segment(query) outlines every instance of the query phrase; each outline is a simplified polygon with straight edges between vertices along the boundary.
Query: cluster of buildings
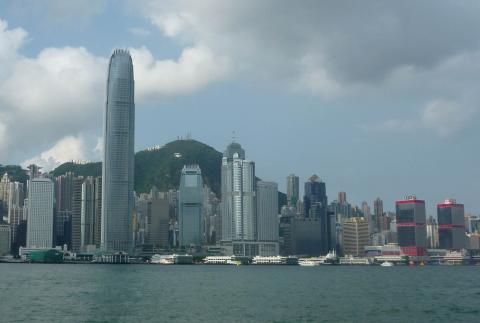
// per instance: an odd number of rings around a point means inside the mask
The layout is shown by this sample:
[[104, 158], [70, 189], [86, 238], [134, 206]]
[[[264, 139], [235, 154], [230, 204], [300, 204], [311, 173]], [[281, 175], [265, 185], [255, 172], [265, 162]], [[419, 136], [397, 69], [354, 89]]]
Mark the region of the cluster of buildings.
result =
[[0, 255], [43, 249], [50, 249], [57, 246], [78, 254], [101, 253], [105, 255], [126, 254], [162, 254], [181, 251], [185, 253], [251, 257], [302, 255], [319, 256], [333, 252], [358, 258], [372, 253], [381, 256], [402, 255], [421, 260], [438, 250], [479, 252], [480, 248], [480, 218], [465, 214], [464, 206], [450, 198], [438, 204], [436, 218], [426, 216], [425, 202], [413, 196], [397, 201], [395, 212], [384, 211], [383, 202], [379, 197], [373, 201], [373, 213], [366, 201], [359, 207], [348, 203], [346, 192], [340, 192], [336, 200], [328, 203], [326, 183], [314, 174], [305, 182], [303, 198], [300, 197], [300, 178], [292, 174], [287, 177], [287, 202], [279, 208], [278, 183], [259, 180], [255, 175], [255, 162], [246, 159], [245, 151], [238, 142], [229, 143], [223, 155], [221, 167], [221, 196], [217, 196], [202, 180], [202, 171], [198, 165], [184, 165], [177, 188], [161, 193], [154, 185], [148, 193], [135, 194], [134, 189], [134, 124], [135, 114], [133, 65], [129, 52], [115, 49], [110, 60], [107, 84], [107, 97], [104, 117], [104, 152], [101, 177], [79, 176], [70, 172], [57, 177], [41, 173], [37, 166], [30, 165], [28, 184], [11, 181], [7, 173], [0, 180]]

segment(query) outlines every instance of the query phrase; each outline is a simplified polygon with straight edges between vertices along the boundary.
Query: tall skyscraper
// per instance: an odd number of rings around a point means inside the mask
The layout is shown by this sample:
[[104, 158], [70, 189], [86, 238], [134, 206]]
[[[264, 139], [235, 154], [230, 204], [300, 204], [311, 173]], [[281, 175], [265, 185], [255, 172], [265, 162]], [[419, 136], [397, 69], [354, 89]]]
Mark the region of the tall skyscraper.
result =
[[341, 204], [346, 204], [347, 202], [346, 192], [339, 192], [338, 195], [338, 203]]
[[278, 208], [278, 184], [273, 182], [257, 181], [256, 195], [257, 209], [256, 215], [257, 221], [257, 241], [269, 241], [278, 242], [279, 225]]
[[158, 247], [167, 248], [169, 245], [169, 220], [170, 208], [168, 199], [158, 198], [153, 198], [151, 205], [151, 212], [150, 217], [148, 220], [148, 225], [147, 242], [154, 247]]
[[369, 245], [370, 240], [368, 228], [368, 222], [364, 218], [360, 217], [354, 217], [347, 219], [343, 222], [343, 252], [345, 255], [360, 256], [364, 256], [364, 247]]
[[132, 220], [134, 204], [134, 123], [135, 116], [133, 63], [129, 53], [125, 50], [117, 49], [113, 53], [110, 59], [107, 84], [107, 94], [104, 118], [104, 153], [102, 169], [103, 188], [102, 201], [102, 248], [107, 252], [124, 251], [130, 251], [132, 247]]
[[366, 201], [363, 201], [362, 204], [362, 210], [363, 216], [367, 222], [369, 227], [369, 232], [371, 235], [374, 231], [375, 224], [373, 221], [370, 207]]
[[72, 209], [73, 187], [74, 174], [71, 172], [67, 172], [66, 174], [55, 177], [55, 219], [54, 234], [55, 244], [62, 246], [66, 244], [71, 249], [72, 219]]
[[396, 219], [398, 243], [403, 253], [409, 256], [426, 256], [426, 225], [425, 202], [416, 198], [413, 194], [412, 196], [407, 196], [405, 200], [400, 200], [396, 202]]
[[0, 257], [3, 256], [10, 254], [11, 248], [11, 226], [7, 224], [0, 224]]
[[82, 205], [82, 186], [85, 178], [81, 177], [74, 177], [73, 179], [72, 186], [73, 190], [72, 195], [72, 206], [71, 229], [71, 250], [75, 252], [81, 252], [81, 239], [82, 241], [81, 232], [81, 227]]
[[179, 240], [180, 246], [188, 246], [192, 245], [199, 246], [203, 245], [203, 213], [203, 182], [200, 167], [197, 165], [185, 165], [182, 170], [179, 191]]
[[86, 177], [81, 186], [81, 205], [80, 228], [80, 249], [83, 251], [87, 251], [99, 247], [96, 242], [96, 235], [100, 230], [96, 226], [101, 224], [101, 208], [98, 207], [101, 205], [101, 192], [96, 191], [102, 186], [98, 184], [101, 182], [101, 178]]
[[233, 238], [236, 240], [246, 240], [251, 241], [255, 240], [256, 227], [255, 214], [256, 209], [255, 196], [255, 165], [253, 161], [238, 159], [234, 154], [233, 163], [233, 219], [235, 227]]
[[441, 249], [458, 250], [465, 248], [466, 240], [464, 213], [464, 205], [456, 203], [456, 199], [446, 199], [444, 202], [437, 205], [438, 230], [439, 234], [439, 246]]
[[316, 233], [320, 243], [318, 249], [314, 248], [310, 248], [310, 250], [319, 250], [319, 254], [327, 254], [331, 249], [335, 248], [335, 231], [336, 233], [334, 213], [330, 214], [328, 211], [328, 201], [326, 193], [326, 186], [324, 182], [320, 180], [317, 175], [312, 175], [305, 184], [304, 208], [305, 212], [305, 218], [318, 222], [314, 224], [314, 221], [310, 224], [297, 220], [295, 226], [297, 231], [295, 234], [295, 240], [303, 240], [296, 245], [304, 245], [308, 244], [308, 240], [305, 240], [303, 236], [307, 236], [307, 234], [303, 235], [300, 228], [303, 226], [307, 227], [309, 231], [314, 230], [313, 228], [318, 227], [319, 232]]
[[377, 232], [381, 232], [383, 229], [383, 201], [379, 198], [378, 198], [374, 200], [374, 211], [375, 231]]
[[228, 145], [223, 155], [221, 171], [221, 185], [222, 199], [221, 204], [222, 226], [222, 240], [227, 241], [232, 241], [234, 237], [235, 226], [233, 214], [234, 210], [233, 197], [233, 159], [235, 154], [237, 159], [245, 159], [245, 152], [239, 143], [233, 142]]
[[291, 206], [296, 207], [297, 202], [299, 199], [299, 177], [293, 174], [290, 174], [287, 178], [287, 200], [288, 206]]
[[7, 211], [8, 203], [8, 194], [10, 183], [10, 179], [8, 175], [9, 174], [5, 172], [0, 181], [0, 220], [3, 220], [4, 222], [8, 222], [8, 215]]
[[50, 248], [53, 246], [53, 227], [54, 195], [54, 184], [49, 178], [35, 178], [29, 181], [28, 188], [28, 209], [27, 232], [27, 247]]

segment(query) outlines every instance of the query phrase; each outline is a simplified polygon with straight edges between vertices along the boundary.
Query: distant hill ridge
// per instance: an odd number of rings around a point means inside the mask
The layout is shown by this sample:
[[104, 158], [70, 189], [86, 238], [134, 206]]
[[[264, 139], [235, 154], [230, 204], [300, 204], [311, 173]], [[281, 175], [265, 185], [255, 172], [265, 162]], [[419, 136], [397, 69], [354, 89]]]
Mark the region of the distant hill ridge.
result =
[[[186, 140], [176, 140], [157, 148], [139, 151], [135, 155], [135, 191], [138, 193], [144, 193], [149, 192], [153, 184], [161, 191], [178, 188], [180, 182], [181, 170], [185, 164], [198, 164], [201, 169], [204, 182], [219, 197], [221, 197], [221, 162], [223, 154], [210, 146], [192, 139]], [[83, 164], [67, 162], [54, 169], [51, 173], [55, 176], [63, 175], [67, 172], [72, 172], [77, 176], [101, 176], [102, 172], [102, 166], [101, 162], [95, 162]], [[8, 171], [11, 176], [14, 175], [14, 180], [25, 182], [27, 177], [26, 172], [18, 166], [0, 166], [0, 172]], [[284, 193], [279, 193], [279, 206], [286, 204], [286, 197]]]

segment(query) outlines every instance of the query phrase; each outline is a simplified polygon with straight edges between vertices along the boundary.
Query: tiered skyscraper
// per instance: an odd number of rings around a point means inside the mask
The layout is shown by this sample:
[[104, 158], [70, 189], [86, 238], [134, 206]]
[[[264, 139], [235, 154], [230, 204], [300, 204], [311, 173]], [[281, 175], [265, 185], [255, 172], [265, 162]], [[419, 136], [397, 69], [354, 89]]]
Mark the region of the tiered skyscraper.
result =
[[189, 246], [193, 245], [197, 246], [201, 246], [203, 242], [203, 224], [202, 220], [203, 204], [203, 182], [200, 167], [197, 165], [185, 165], [182, 170], [179, 192], [179, 238], [180, 246]]
[[233, 159], [235, 154], [236, 159], [242, 160], [245, 159], [245, 152], [239, 143], [232, 142], [227, 148], [223, 155], [221, 173], [221, 180], [222, 200], [221, 204], [222, 216], [222, 240], [231, 241], [234, 239], [234, 232], [236, 232], [236, 222], [234, 222], [234, 203], [233, 198], [234, 194], [233, 185]]
[[117, 49], [112, 54], [109, 65], [107, 85], [107, 93], [104, 120], [104, 155], [102, 169], [102, 228], [101, 243], [104, 251], [130, 251], [132, 247], [132, 214], [134, 206], [134, 121], [135, 117], [133, 64], [129, 52], [125, 50]]

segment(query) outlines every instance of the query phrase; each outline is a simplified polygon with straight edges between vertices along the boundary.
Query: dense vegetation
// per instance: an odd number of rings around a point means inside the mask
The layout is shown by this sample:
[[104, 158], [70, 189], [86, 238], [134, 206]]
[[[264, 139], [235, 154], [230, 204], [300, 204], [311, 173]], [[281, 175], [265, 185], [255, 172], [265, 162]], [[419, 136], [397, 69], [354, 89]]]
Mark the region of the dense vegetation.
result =
[[28, 177], [27, 170], [22, 169], [21, 166], [15, 165], [0, 165], [0, 178], [6, 171], [10, 177], [11, 181], [17, 181], [26, 184]]
[[[219, 198], [221, 194], [221, 164], [222, 154], [206, 144], [193, 140], [177, 140], [167, 144], [159, 149], [155, 150], [145, 150], [136, 153], [135, 160], [135, 190], [137, 193], [148, 192], [154, 184], [159, 190], [164, 191], [170, 189], [178, 189], [181, 174], [181, 170], [185, 164], [198, 164], [201, 168], [204, 184], [210, 187]], [[77, 164], [68, 162], [61, 165], [52, 171], [53, 176], [58, 176], [72, 171], [76, 176], [101, 176], [102, 171], [101, 162], [96, 162], [85, 164]], [[0, 172], [3, 176], [6, 170], [13, 179], [13, 180], [25, 183], [28, 177], [26, 171], [19, 166], [4, 166], [0, 165]], [[286, 204], [286, 197], [284, 193], [279, 193], [279, 206]]]

